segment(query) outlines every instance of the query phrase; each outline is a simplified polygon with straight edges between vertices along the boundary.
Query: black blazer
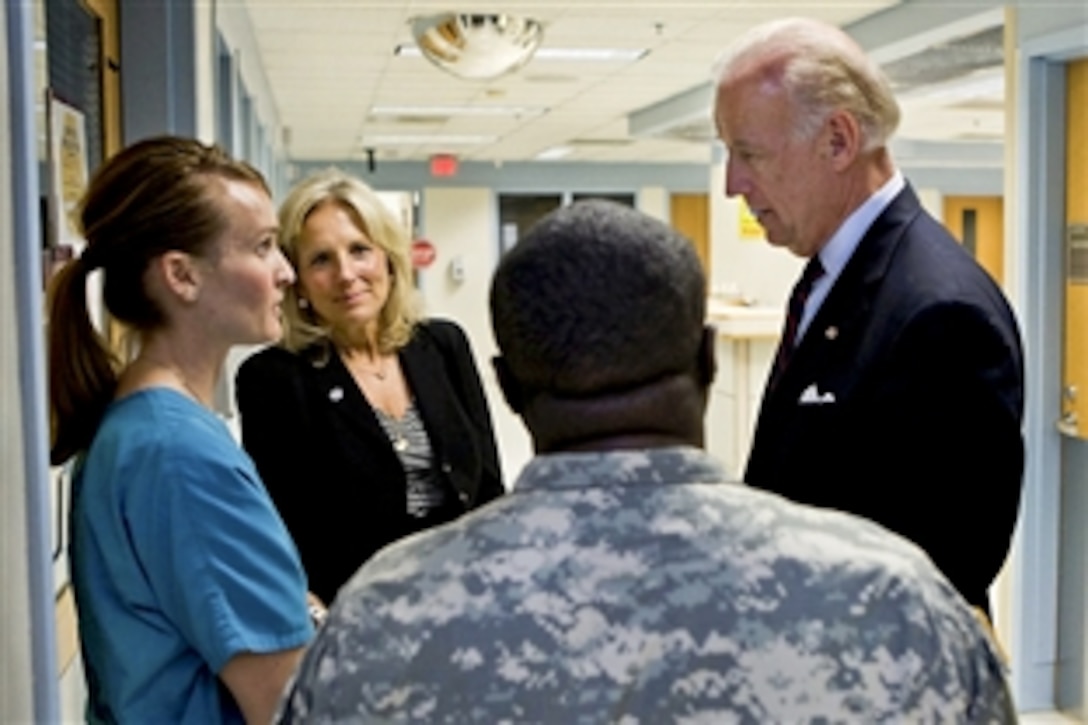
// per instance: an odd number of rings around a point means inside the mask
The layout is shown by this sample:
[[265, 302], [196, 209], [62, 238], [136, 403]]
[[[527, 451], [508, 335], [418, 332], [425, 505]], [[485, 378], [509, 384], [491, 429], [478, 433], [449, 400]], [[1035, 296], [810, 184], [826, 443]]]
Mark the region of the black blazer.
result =
[[315, 364], [317, 349], [295, 354], [277, 346], [262, 350], [243, 362], [236, 377], [236, 396], [241, 417], [242, 444], [251, 455], [300, 552], [311, 590], [327, 603], [362, 563], [387, 543], [481, 505], [503, 493], [504, 488], [490, 414], [467, 338], [455, 323], [435, 320], [420, 324], [398, 357], [431, 444], [438, 479], [451, 489], [454, 506], [439, 519], [418, 520], [407, 513], [406, 480], [403, 467], [369, 403], [338, 355], [332, 353], [326, 365]]
[[872, 519], [918, 543], [971, 603], [987, 609], [987, 590], [1006, 557], [1018, 512], [1023, 470], [1023, 361], [1018, 327], [1006, 299], [991, 278], [922, 207], [910, 186], [903, 190], [867, 232], [813, 320], [774, 390], [765, 391], [746, 472], [747, 482], [802, 502], [844, 510]]

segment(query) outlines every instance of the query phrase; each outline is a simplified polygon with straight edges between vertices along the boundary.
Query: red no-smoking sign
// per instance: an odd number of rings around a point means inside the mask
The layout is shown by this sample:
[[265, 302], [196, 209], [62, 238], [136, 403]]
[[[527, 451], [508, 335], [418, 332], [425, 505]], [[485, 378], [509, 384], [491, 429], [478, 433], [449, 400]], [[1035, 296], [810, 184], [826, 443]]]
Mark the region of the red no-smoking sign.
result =
[[424, 269], [430, 266], [434, 262], [437, 253], [433, 244], [427, 240], [420, 239], [413, 242], [411, 248], [411, 258], [414, 269]]

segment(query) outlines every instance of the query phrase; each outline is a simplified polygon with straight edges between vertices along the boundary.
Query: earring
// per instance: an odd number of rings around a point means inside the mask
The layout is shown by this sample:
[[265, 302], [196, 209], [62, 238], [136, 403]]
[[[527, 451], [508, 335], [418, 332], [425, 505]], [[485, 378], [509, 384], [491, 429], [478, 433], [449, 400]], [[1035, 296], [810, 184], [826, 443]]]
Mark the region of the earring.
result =
[[297, 304], [300, 309], [305, 310], [309, 309], [310, 305], [308, 300], [304, 298], [300, 297], [298, 300]]

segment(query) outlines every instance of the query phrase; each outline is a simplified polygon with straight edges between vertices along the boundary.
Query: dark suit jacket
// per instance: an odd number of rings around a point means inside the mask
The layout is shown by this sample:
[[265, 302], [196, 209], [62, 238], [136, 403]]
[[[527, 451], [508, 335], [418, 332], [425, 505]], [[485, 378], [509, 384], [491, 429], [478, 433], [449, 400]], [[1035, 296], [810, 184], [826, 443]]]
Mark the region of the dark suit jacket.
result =
[[407, 514], [405, 470], [376, 416], [339, 356], [333, 353], [324, 367], [315, 363], [317, 349], [294, 354], [279, 347], [266, 348], [247, 359], [239, 369], [235, 385], [244, 447], [251, 455], [300, 552], [311, 590], [328, 603], [357, 568], [381, 547], [408, 534], [457, 515], [499, 496], [504, 490], [490, 414], [469, 344], [462, 330], [452, 322], [434, 320], [419, 325], [410, 341], [399, 353], [399, 360], [432, 446], [434, 466], [440, 481], [451, 489], [452, 509], [422, 521]]
[[[774, 390], [765, 392], [746, 472], [748, 483], [805, 503], [844, 510], [872, 519], [918, 543], [971, 603], [988, 610], [986, 590], [1004, 562], [1018, 512], [1024, 461], [1021, 425], [1023, 412], [1023, 362], [1018, 326], [1002, 293], [989, 276], [923, 208], [908, 185], [873, 224], [824, 301]], [[803, 402], [822, 395], [825, 403]]]

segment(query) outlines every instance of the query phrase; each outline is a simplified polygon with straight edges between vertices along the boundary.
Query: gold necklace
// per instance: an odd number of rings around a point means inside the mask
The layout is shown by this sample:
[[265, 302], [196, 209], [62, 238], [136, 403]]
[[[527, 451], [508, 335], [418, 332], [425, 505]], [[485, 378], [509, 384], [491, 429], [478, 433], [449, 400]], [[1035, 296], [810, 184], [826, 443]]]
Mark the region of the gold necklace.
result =
[[383, 357], [379, 357], [379, 365], [377, 369], [371, 369], [357, 363], [354, 365], [363, 372], [372, 376], [382, 383], [387, 379], [387, 358]]

